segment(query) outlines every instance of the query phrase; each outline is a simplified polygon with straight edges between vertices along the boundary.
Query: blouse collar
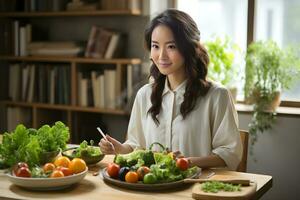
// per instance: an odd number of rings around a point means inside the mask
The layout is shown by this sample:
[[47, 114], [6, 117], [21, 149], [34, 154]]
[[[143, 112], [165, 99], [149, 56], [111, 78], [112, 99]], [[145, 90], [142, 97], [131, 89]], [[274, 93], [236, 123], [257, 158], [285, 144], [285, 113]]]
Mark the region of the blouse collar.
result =
[[164, 89], [162, 95], [162, 96], [169, 92], [175, 92], [175, 93], [183, 95], [185, 93], [185, 89], [187, 84], [187, 80], [184, 80], [179, 86], [178, 85], [176, 89], [172, 91], [169, 86], [167, 78], [166, 77], [165, 82]]

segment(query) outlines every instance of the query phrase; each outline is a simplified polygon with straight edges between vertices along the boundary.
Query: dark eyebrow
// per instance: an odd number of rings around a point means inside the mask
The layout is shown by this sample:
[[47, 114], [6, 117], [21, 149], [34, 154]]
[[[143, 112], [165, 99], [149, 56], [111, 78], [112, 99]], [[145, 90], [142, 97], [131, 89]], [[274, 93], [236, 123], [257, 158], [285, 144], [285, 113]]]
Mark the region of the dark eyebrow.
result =
[[[169, 41], [164, 44], [175, 44], [175, 41]], [[152, 39], [151, 43], [155, 43], [158, 44], [158, 42], [157, 41], [153, 41]]]

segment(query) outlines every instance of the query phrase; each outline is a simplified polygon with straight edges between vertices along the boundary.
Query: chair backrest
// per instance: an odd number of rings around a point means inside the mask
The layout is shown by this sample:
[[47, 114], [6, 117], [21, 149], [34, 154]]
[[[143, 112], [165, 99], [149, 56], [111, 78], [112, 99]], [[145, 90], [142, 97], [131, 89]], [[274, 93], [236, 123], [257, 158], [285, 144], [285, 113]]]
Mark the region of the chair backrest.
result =
[[246, 172], [247, 168], [247, 163], [248, 147], [248, 139], [249, 135], [248, 131], [242, 130], [240, 130], [240, 135], [243, 147], [243, 152], [241, 161], [239, 165], [238, 166], [237, 171], [240, 172]]

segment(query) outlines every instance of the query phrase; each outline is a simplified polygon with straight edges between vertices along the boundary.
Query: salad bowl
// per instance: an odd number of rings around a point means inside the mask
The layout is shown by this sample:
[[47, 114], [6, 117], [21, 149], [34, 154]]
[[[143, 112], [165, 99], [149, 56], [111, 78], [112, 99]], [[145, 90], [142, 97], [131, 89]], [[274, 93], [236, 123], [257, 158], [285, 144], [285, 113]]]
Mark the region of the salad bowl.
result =
[[[92, 165], [97, 163], [103, 159], [105, 155], [101, 153], [99, 154], [89, 154], [88, 151], [82, 150], [79, 155], [78, 152], [79, 147], [70, 147], [62, 152], [62, 155], [67, 157], [71, 159], [78, 157], [79, 158], [83, 159], [86, 163], [88, 165]], [[97, 148], [99, 147], [95, 147], [89, 146], [89, 148]]]

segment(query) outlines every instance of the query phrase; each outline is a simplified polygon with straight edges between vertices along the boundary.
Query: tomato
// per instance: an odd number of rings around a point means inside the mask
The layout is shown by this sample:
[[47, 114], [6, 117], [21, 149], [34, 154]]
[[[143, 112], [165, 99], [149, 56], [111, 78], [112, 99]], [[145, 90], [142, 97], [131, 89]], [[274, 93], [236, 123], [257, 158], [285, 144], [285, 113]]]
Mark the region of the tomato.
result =
[[68, 168], [60, 166], [61, 167], [57, 167], [56, 170], [62, 171], [64, 175], [65, 176], [69, 176], [73, 174], [72, 170]]
[[180, 170], [184, 171], [188, 169], [189, 167], [189, 163], [188, 159], [184, 158], [178, 158], [176, 161], [176, 165]]
[[14, 173], [16, 174], [19, 168], [20, 169], [22, 167], [29, 168], [27, 163], [23, 162], [20, 162], [16, 164], [13, 168]]
[[126, 173], [125, 177], [125, 181], [130, 183], [134, 183], [138, 182], [138, 176], [137, 172], [132, 171], [128, 171], [130, 172]]
[[59, 166], [68, 167], [70, 163], [70, 159], [69, 158], [64, 156], [61, 156], [57, 158], [54, 162], [55, 166], [58, 167]]
[[137, 172], [139, 179], [139, 180], [143, 180], [144, 176], [151, 171], [150, 170], [149, 168], [145, 166], [142, 166], [138, 168]]
[[74, 158], [69, 164], [69, 169], [75, 174], [85, 171], [86, 167], [87, 168], [86, 164], [84, 160], [80, 158]]
[[129, 172], [129, 168], [127, 167], [122, 167], [119, 171], [118, 176], [120, 180], [125, 181], [125, 177], [128, 172]]
[[58, 170], [55, 170], [51, 173], [50, 178], [55, 178], [64, 177], [64, 173], [62, 171]]
[[107, 167], [107, 172], [109, 176], [113, 178], [117, 178], [119, 173], [120, 167], [120, 166], [114, 163], [109, 163]]
[[157, 182], [157, 180], [156, 176], [152, 173], [147, 173], [144, 177], [143, 179], [143, 183], [148, 184], [153, 184]]
[[29, 169], [30, 168], [24, 167], [20, 167], [22, 168], [19, 168], [15, 174], [16, 176], [21, 177], [31, 177], [31, 173]]
[[52, 163], [47, 163], [43, 166], [43, 170], [46, 174], [47, 172], [51, 172], [55, 169], [55, 165]]

